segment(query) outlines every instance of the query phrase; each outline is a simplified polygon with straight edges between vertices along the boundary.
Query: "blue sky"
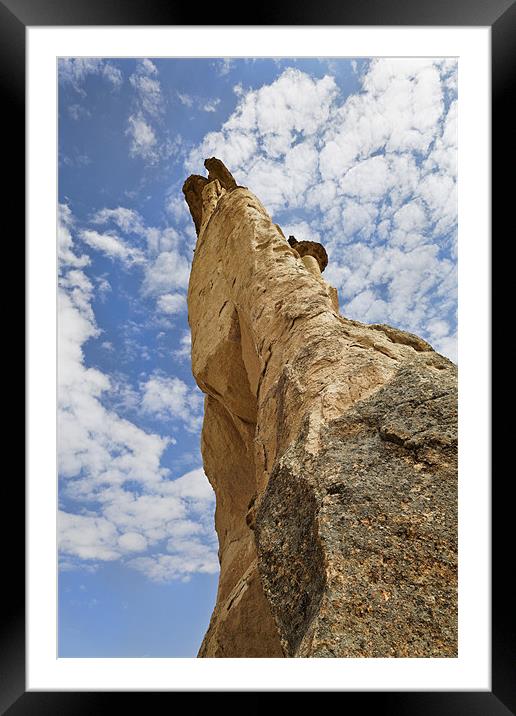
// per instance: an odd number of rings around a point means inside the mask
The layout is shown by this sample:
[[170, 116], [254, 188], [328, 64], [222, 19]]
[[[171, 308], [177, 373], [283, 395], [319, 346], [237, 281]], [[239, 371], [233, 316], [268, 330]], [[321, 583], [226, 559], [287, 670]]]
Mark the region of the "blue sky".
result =
[[186, 300], [189, 272], [196, 236], [180, 189], [189, 173], [203, 173], [203, 159], [215, 155], [224, 161], [239, 183], [253, 190], [286, 235], [322, 241], [331, 259], [324, 275], [339, 291], [342, 315], [368, 323], [384, 322], [419, 334], [455, 362], [457, 354], [457, 198], [457, 66], [455, 60], [439, 59], [101, 59], [67, 58], [59, 62], [59, 292], [58, 415], [60, 576], [59, 581], [59, 655], [65, 657], [195, 657], [214, 605], [218, 575], [217, 542], [213, 527], [214, 495], [203, 473], [200, 451], [203, 399], [191, 375]]

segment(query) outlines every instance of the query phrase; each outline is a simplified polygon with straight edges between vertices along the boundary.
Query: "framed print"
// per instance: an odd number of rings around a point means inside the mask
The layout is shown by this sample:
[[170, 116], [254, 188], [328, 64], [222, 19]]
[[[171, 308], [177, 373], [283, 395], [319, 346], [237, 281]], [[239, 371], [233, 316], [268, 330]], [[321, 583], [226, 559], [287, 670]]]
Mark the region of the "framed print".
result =
[[[122, 10], [102, 3], [3, 2], [0, 7], [9, 167], [20, 167], [20, 147], [25, 145], [27, 174], [11, 182], [9, 206], [25, 208], [27, 236], [27, 474], [25, 504], [21, 480], [9, 480], [10, 504], [18, 506], [13, 569], [1, 663], [3, 709], [8, 713], [86, 713], [107, 709], [111, 694], [186, 691], [343, 691], [347, 701], [393, 713], [508, 714], [516, 708], [512, 666], [516, 655], [505, 574], [509, 500], [490, 467], [490, 309], [491, 210], [498, 223], [510, 204], [499, 170], [507, 155], [509, 85], [513, 63], [514, 5], [506, 1], [483, 6], [367, 3], [350, 8], [304, 6], [260, 11], [254, 26], [229, 23], [211, 9], [198, 26], [188, 12], [157, 3], [134, 3]], [[365, 637], [338, 647], [334, 626], [315, 632], [317, 602], [306, 596], [312, 640], [274, 627], [289, 618], [287, 594], [291, 584], [303, 583], [308, 596], [318, 581], [316, 563], [332, 560], [293, 538], [300, 551], [267, 571], [257, 556], [268, 604], [259, 593], [251, 609], [271, 613], [238, 652], [239, 617], [232, 628], [220, 614], [243, 598], [234, 575], [241, 569], [248, 594], [254, 589], [249, 554], [227, 557], [240, 538], [225, 505], [240, 502], [252, 544], [271, 555], [272, 525], [283, 519], [280, 543], [310, 500], [306, 496], [287, 511], [290, 485], [273, 506], [235, 483], [224, 495], [210, 473], [210, 433], [199, 429], [212, 408], [191, 377], [188, 359], [205, 346], [192, 365], [195, 381], [205, 395], [222, 395], [240, 369], [209, 333], [228, 303], [209, 304], [209, 265], [202, 263], [210, 232], [230, 230], [202, 214], [232, 192], [254, 192], [273, 218], [269, 228], [286, 241], [281, 251], [313, 275], [344, 315], [378, 330], [379, 371], [388, 374], [392, 351], [408, 356], [407, 337], [397, 339], [386, 324], [395, 320], [423, 353], [428, 339], [448, 367], [459, 357], [458, 632], [452, 618], [456, 570], [429, 586], [429, 600], [404, 638], [396, 607], [388, 619], [398, 644], [373, 623]], [[257, 395], [266, 367], [256, 368], [247, 332], [259, 318], [241, 300], [238, 333], [250, 386], [256, 373]], [[441, 521], [435, 490], [419, 499], [415, 520], [425, 519], [427, 534]], [[387, 615], [403, 587], [378, 580], [378, 614]], [[400, 545], [412, 531], [406, 502], [396, 517]], [[364, 512], [357, 517], [357, 529], [380, 536], [383, 527]], [[416, 620], [428, 614], [443, 627], [430, 638]], [[281, 407], [285, 427], [296, 423], [295, 401]], [[197, 279], [205, 301], [196, 307], [186, 289]], [[371, 594], [353, 607], [360, 630]], [[246, 266], [243, 245], [233, 251], [236, 275]], [[253, 420], [241, 406], [240, 441]], [[235, 457], [219, 444], [220, 471]], [[396, 426], [389, 426], [381, 438], [400, 445]], [[426, 566], [414, 580], [424, 602]], [[60, 451], [57, 483], [56, 445], [64, 434], [70, 449]], [[213, 529], [215, 501], [202, 466], [217, 494], [217, 537]], [[361, 557], [346, 572], [360, 583]], [[352, 159], [344, 160], [353, 131], [358, 136]], [[359, 470], [361, 451], [349, 455], [350, 470]], [[332, 521], [327, 501], [313, 508]], [[315, 567], [313, 571], [289, 571], [294, 562]], [[328, 491], [333, 506], [343, 499], [336, 487]], [[217, 197], [201, 192], [206, 182], [217, 188]], [[276, 330], [272, 313], [263, 340]], [[372, 366], [361, 345], [357, 361]], [[57, 390], [60, 396], [58, 429], [55, 424]], [[242, 213], [231, 236], [248, 220]], [[317, 241], [325, 249], [300, 249]], [[338, 612], [341, 595], [331, 591]], [[396, 202], [406, 183], [406, 198]]]

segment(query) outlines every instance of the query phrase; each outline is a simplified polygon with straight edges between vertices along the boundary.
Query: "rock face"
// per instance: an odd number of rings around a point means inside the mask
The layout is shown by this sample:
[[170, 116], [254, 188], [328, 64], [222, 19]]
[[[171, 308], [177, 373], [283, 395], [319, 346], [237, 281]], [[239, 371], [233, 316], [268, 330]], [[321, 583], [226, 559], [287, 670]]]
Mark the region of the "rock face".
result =
[[216, 605], [199, 653], [200, 657], [454, 657], [457, 653], [457, 368], [419, 337], [385, 325], [365, 325], [339, 315], [336, 291], [324, 281], [314, 256], [299, 256], [253, 194], [237, 184], [222, 163], [212, 158], [205, 163], [210, 177], [192, 176], [185, 183], [184, 190], [198, 233], [188, 292], [189, 321], [192, 333], [192, 370], [206, 398], [201, 447], [205, 471], [216, 493], [215, 524], [219, 539], [220, 578]]
[[313, 256], [317, 261], [319, 268], [322, 274], [328, 263], [328, 257], [325, 249], [320, 243], [311, 241], [297, 241], [294, 236], [289, 236], [288, 242], [291, 247], [295, 248], [300, 257], [307, 256], [305, 255]]

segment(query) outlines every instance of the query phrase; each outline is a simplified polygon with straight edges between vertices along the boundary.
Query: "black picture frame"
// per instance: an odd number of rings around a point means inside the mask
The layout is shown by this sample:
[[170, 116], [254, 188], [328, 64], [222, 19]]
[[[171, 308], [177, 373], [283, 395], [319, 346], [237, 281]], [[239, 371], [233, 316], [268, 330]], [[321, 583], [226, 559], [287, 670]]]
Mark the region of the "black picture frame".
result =
[[[510, 88], [514, 81], [516, 26], [516, 6], [513, 0], [359, 0], [345, 4], [330, 0], [253, 4], [251, 19], [229, 4], [206, 4], [202, 11], [203, 25], [283, 25], [482, 26], [491, 28], [492, 95], [492, 232], [502, 240], [502, 228], [511, 227], [509, 212], [512, 205], [513, 182], [505, 180], [503, 168], [514, 165], [514, 135]], [[198, 25], [199, 9], [194, 4], [176, 3], [169, 0], [0, 0], [0, 80], [2, 105], [4, 172], [9, 174], [7, 206], [11, 215], [17, 217], [9, 242], [10, 247], [21, 249], [16, 265], [25, 265], [24, 243], [19, 235], [25, 210], [25, 31], [28, 26], [133, 25]], [[384, 716], [424, 716], [428, 714], [443, 716], [505, 716], [516, 712], [516, 625], [513, 593], [509, 583], [513, 560], [509, 547], [513, 542], [513, 504], [509, 497], [511, 478], [492, 470], [492, 691], [400, 692], [343, 692], [344, 707], [377, 711]], [[9, 470], [10, 480], [4, 480], [6, 514], [14, 518], [4, 536], [4, 597], [3, 621], [0, 646], [0, 712], [15, 716], [23, 714], [96, 714], [111, 711], [124, 692], [25, 692], [25, 486], [19, 471]], [[170, 693], [130, 692], [131, 705], [148, 709], [158, 707], [157, 696], [170, 699]], [[492, 455], [504, 454], [509, 444], [508, 420], [493, 434]], [[501, 321], [499, 307], [492, 296], [492, 331]], [[12, 335], [20, 334], [20, 322], [12, 320]], [[20, 384], [25, 385], [25, 376], [20, 374]], [[21, 374], [23, 361], [17, 361]]]

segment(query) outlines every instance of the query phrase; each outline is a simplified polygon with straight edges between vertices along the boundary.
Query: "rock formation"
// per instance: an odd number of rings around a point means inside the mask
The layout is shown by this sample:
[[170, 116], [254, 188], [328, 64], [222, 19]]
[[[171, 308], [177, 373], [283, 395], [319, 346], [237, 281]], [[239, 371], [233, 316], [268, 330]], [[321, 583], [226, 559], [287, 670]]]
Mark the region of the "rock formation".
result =
[[317, 261], [322, 274], [328, 263], [328, 257], [323, 245], [317, 242], [309, 241], [297, 241], [294, 236], [289, 236], [288, 244], [296, 250], [300, 257], [307, 256], [305, 255], [313, 256]]
[[252, 193], [237, 184], [222, 162], [213, 158], [205, 162], [209, 177], [189, 176], [183, 188], [198, 234], [188, 292], [188, 310], [192, 336], [192, 371], [206, 399], [201, 448], [205, 471], [216, 493], [215, 524], [219, 540], [220, 577], [216, 605], [198, 656], [205, 657], [452, 657], [457, 655], [457, 425], [456, 366], [418, 337], [386, 325], [366, 325], [340, 316], [336, 291], [323, 280], [316, 255], [300, 256]]

